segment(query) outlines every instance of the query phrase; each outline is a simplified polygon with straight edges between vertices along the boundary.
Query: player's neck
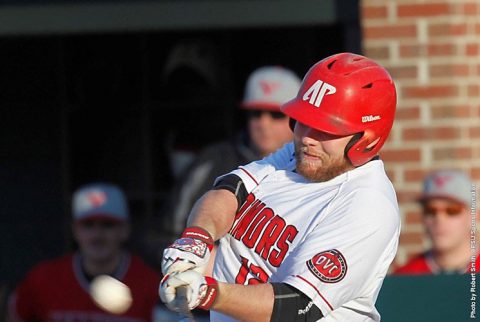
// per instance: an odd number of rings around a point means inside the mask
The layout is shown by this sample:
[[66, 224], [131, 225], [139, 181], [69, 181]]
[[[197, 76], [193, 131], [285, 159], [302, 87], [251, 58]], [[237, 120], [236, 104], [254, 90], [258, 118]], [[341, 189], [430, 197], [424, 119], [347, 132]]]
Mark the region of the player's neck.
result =
[[91, 276], [95, 276], [103, 274], [107, 274], [112, 275], [116, 272], [119, 266], [122, 259], [123, 253], [119, 251], [109, 258], [104, 260], [97, 260], [83, 256], [82, 266], [85, 272], [86, 273]]
[[433, 251], [433, 256], [435, 263], [439, 266], [441, 270], [446, 271], [463, 270], [467, 268], [470, 261], [471, 256], [471, 252], [469, 243], [466, 243], [448, 251], [443, 252]]

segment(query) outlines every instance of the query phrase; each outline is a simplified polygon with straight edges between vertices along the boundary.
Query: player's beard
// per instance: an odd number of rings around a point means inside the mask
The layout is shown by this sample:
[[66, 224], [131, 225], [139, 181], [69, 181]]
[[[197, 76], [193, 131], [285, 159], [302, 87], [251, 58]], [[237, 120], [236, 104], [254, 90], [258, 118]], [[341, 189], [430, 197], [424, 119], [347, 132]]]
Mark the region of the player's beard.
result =
[[324, 152], [315, 151], [315, 156], [319, 158], [319, 160], [313, 161], [305, 160], [303, 157], [305, 151], [309, 151], [307, 147], [296, 147], [295, 148], [296, 168], [297, 172], [306, 178], [313, 182], [323, 182], [328, 181], [353, 168], [352, 164], [343, 156], [332, 157]]

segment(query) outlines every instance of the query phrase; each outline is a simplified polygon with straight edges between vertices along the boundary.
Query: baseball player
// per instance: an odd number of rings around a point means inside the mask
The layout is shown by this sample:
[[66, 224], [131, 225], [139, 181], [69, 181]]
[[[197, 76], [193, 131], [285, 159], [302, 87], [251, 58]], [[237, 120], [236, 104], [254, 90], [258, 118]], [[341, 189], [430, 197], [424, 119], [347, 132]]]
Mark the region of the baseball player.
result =
[[[400, 222], [395, 192], [377, 155], [392, 127], [396, 105], [396, 93], [393, 81], [387, 71], [371, 59], [351, 53], [341, 53], [326, 58], [314, 65], [306, 75], [296, 98], [282, 106], [282, 111], [293, 120], [294, 140], [267, 158], [241, 167], [217, 179], [212, 190], [206, 193], [194, 206], [182, 236], [164, 251], [162, 267], [164, 274], [159, 290], [162, 301], [171, 309], [176, 310], [175, 294], [178, 287], [186, 287], [190, 309], [197, 307], [211, 311], [211, 321], [379, 321], [380, 317], [374, 305], [384, 278], [397, 250]], [[213, 244], [217, 239], [220, 243], [215, 260], [213, 277], [202, 276]]]
[[[152, 321], [153, 311], [158, 301], [157, 286], [161, 278], [154, 270], [150, 268], [138, 257], [131, 254], [125, 250], [123, 245], [129, 235], [129, 211], [124, 194], [116, 185], [97, 183], [83, 186], [73, 194], [73, 232], [79, 247], [78, 252], [40, 263], [33, 268], [18, 286], [9, 301], [9, 322], [33, 321], [37, 322], [48, 321], [62, 322], [71, 321], [91, 321], [116, 322], [120, 321], [143, 322]], [[95, 304], [90, 295], [90, 284], [95, 277], [102, 274], [108, 274], [125, 283], [131, 290], [133, 302], [130, 308], [119, 316], [105, 311]]]

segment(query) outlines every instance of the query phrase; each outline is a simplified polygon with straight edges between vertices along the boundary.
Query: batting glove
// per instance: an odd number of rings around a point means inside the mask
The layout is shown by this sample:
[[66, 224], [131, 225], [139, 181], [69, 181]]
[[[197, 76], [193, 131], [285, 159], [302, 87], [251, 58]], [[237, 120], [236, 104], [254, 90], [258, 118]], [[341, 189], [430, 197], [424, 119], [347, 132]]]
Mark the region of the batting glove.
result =
[[191, 310], [197, 307], [208, 311], [213, 304], [218, 293], [218, 284], [216, 280], [210, 277], [206, 277], [193, 270], [182, 272], [170, 275], [165, 275], [160, 284], [159, 290], [159, 294], [162, 301], [171, 311], [178, 311], [181, 309], [177, 305], [175, 300], [176, 292], [176, 288], [182, 286], [186, 286], [187, 290], [186, 295], [188, 303], [188, 308]]
[[162, 262], [162, 273], [165, 275], [192, 269], [202, 274], [205, 272], [209, 261], [211, 251], [213, 248], [214, 244], [212, 236], [205, 230], [199, 227], [190, 227], [185, 229], [182, 234], [181, 238], [177, 239], [174, 243], [164, 250]]

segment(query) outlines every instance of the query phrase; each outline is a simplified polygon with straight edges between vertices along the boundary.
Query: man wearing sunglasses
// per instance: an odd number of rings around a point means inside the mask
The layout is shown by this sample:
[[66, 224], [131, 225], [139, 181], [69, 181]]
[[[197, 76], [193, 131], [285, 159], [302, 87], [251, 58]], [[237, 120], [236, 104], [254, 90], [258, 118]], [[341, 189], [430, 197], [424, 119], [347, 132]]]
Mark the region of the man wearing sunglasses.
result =
[[295, 96], [299, 89], [301, 81], [295, 73], [286, 68], [278, 66], [264, 66], [253, 71], [248, 78], [245, 87], [243, 99], [239, 107], [247, 113], [247, 119], [246, 130], [233, 138], [208, 146], [200, 152], [196, 159], [179, 180], [173, 189], [162, 211], [166, 221], [163, 226], [167, 229], [171, 229], [172, 236], [177, 236], [183, 229], [188, 215], [195, 201], [211, 188], [215, 178], [234, 169], [238, 166], [266, 156], [275, 151], [293, 138], [289, 125], [289, 118], [279, 110], [281, 105]]
[[[472, 182], [465, 173], [453, 170], [441, 170], [434, 172], [425, 178], [423, 192], [418, 200], [422, 208], [422, 217], [426, 232], [431, 242], [431, 249], [409, 261], [405, 266], [399, 268], [395, 273], [416, 275], [418, 274], [469, 273], [472, 266], [471, 260], [472, 256], [471, 241], [472, 220], [476, 220], [476, 214], [472, 214]], [[475, 265], [477, 272], [480, 264], [479, 257], [477, 253]]]
[[[160, 275], [145, 265], [141, 259], [129, 253], [124, 247], [129, 235], [129, 212], [125, 196], [121, 189], [111, 184], [97, 183], [83, 186], [73, 194], [73, 234], [79, 250], [55, 259], [42, 262], [33, 268], [19, 285], [9, 301], [9, 322], [26, 321], [143, 321], [152, 321], [154, 310], [158, 302], [157, 287]], [[97, 275], [107, 274], [125, 283], [130, 289], [133, 301], [127, 311], [118, 315], [104, 311], [93, 302], [89, 290], [92, 281]]]

